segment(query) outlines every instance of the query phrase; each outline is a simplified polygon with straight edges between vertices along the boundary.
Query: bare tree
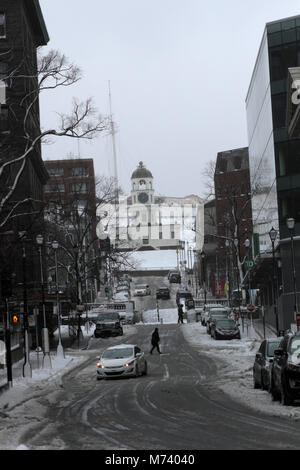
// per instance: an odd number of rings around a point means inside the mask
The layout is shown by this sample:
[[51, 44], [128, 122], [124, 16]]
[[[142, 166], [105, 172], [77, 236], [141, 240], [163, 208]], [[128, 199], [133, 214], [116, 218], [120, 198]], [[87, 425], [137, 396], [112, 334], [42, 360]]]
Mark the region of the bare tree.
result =
[[[32, 205], [36, 206], [39, 213], [43, 199], [30, 196], [21, 197], [20, 183], [26, 167], [29, 163], [41, 157], [41, 143], [50, 138], [66, 137], [78, 139], [92, 139], [107, 129], [107, 119], [98, 114], [91, 97], [82, 102], [74, 99], [69, 112], [58, 114], [58, 123], [56, 128], [40, 130], [38, 121], [39, 111], [38, 101], [41, 93], [54, 91], [64, 87], [69, 87], [81, 80], [81, 73], [80, 69], [59, 52], [51, 50], [47, 55], [39, 56], [37, 67], [37, 73], [32, 73], [36, 68], [31, 66], [29, 57], [24, 57], [20, 64], [12, 69], [7, 68], [7, 73], [0, 76], [0, 81], [4, 82], [7, 90], [0, 106], [1, 110], [0, 114], [7, 116], [7, 127], [0, 127], [0, 188], [0, 229], [5, 229], [12, 217], [32, 211]], [[6, 60], [9, 65], [9, 50], [6, 54]], [[20, 88], [27, 90], [20, 94]]]

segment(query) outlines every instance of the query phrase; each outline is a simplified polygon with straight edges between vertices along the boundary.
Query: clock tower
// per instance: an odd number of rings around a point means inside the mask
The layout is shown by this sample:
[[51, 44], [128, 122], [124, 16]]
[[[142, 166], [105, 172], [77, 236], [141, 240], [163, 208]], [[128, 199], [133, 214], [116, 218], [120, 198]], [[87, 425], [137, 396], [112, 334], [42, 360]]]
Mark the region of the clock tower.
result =
[[132, 188], [131, 190], [132, 204], [137, 204], [150, 205], [154, 204], [153, 174], [144, 166], [143, 162], [140, 162], [138, 167], [133, 173], [131, 179]]

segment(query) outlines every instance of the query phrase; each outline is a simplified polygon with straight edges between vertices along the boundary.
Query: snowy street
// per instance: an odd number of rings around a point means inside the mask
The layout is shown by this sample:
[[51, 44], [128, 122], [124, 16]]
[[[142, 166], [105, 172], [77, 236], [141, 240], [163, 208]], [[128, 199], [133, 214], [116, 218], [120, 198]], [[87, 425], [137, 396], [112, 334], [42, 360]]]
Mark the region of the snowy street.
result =
[[[250, 338], [244, 336], [242, 340], [216, 341], [206, 334], [206, 329], [199, 323], [187, 323], [177, 326], [177, 309], [160, 309], [160, 322], [158, 326], [155, 310], [145, 312], [144, 323], [125, 327], [123, 338], [91, 339], [86, 350], [67, 350], [65, 360], [53, 360], [53, 370], [34, 370], [32, 379], [15, 379], [12, 389], [0, 395], [0, 449], [165, 449], [254, 448], [299, 448], [299, 427], [300, 407], [285, 407], [273, 401], [267, 392], [253, 389], [252, 368], [254, 357], [260, 343], [260, 337]], [[139, 378], [96, 381], [96, 359], [105, 346], [123, 342], [136, 342], [145, 352], [148, 363], [148, 376]], [[155, 324], [160, 330], [162, 355], [149, 355], [150, 337]]]

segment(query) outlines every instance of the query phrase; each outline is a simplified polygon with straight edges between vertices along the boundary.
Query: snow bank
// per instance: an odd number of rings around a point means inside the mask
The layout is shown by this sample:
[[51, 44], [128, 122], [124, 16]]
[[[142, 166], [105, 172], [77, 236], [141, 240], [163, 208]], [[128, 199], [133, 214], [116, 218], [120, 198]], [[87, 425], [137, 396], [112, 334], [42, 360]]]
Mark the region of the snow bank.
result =
[[181, 327], [186, 340], [194, 347], [198, 349], [201, 355], [207, 355], [220, 363], [217, 377], [214, 381], [214, 384], [223, 391], [242, 403], [254, 409], [259, 412], [275, 416], [287, 417], [296, 420], [300, 420], [300, 406], [284, 406], [277, 402], [273, 402], [270, 394], [266, 391], [253, 388], [253, 375], [252, 371], [255, 355], [260, 345], [261, 341], [258, 337], [254, 338], [248, 338], [244, 336], [241, 340], [215, 340], [206, 333], [206, 328], [199, 323], [186, 324]]

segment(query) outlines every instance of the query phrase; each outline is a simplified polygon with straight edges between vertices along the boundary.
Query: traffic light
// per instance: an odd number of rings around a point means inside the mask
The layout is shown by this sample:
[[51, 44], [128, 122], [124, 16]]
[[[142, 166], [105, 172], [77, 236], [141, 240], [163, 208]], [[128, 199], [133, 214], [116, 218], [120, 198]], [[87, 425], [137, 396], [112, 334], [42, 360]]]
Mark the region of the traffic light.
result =
[[12, 322], [15, 326], [16, 325], [20, 322], [20, 318], [19, 315], [14, 314], [12, 317]]

